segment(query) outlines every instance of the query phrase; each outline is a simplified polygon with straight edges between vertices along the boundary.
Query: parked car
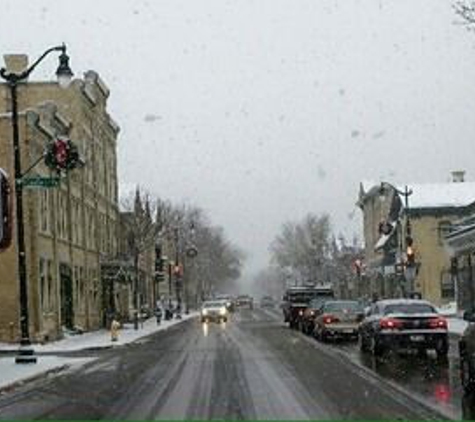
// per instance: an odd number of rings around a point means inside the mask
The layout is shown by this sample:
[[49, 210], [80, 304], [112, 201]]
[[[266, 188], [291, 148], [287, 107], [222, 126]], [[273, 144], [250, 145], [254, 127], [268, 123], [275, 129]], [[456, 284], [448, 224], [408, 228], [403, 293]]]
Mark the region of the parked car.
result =
[[275, 306], [275, 300], [270, 296], [263, 296], [260, 301], [260, 306], [263, 308], [274, 308]]
[[315, 319], [315, 324], [313, 332], [315, 337], [324, 342], [330, 338], [350, 338], [357, 339], [359, 324], [362, 320], [364, 316], [363, 308], [358, 301], [342, 300], [331, 300], [325, 302], [320, 308], [319, 312]]
[[462, 335], [459, 341], [460, 373], [462, 388], [467, 394], [473, 392], [475, 389], [475, 323], [475, 309], [470, 311], [466, 311], [463, 316], [463, 319], [469, 323]]
[[313, 284], [307, 285], [290, 287], [287, 289], [283, 298], [283, 306], [284, 322], [288, 322], [290, 328], [301, 328], [304, 314], [309, 305], [312, 300], [323, 296], [326, 297], [333, 297], [333, 291], [330, 285], [323, 285], [317, 286]]
[[227, 322], [228, 318], [228, 311], [226, 305], [227, 302], [224, 300], [214, 300], [212, 301], [207, 301], [203, 303], [201, 310], [201, 319], [202, 323], [211, 322], [215, 321], [216, 322]]
[[309, 335], [314, 333], [315, 323], [315, 319], [321, 314], [323, 305], [330, 300], [334, 300], [334, 295], [332, 290], [327, 291], [323, 291], [318, 293], [316, 297], [310, 301], [306, 308], [303, 309], [303, 314], [298, 316], [299, 323], [299, 327], [302, 332]]
[[425, 351], [429, 349], [434, 349], [439, 357], [447, 357], [449, 347], [447, 320], [438, 313], [434, 305], [427, 301], [411, 299], [394, 299], [375, 302], [372, 306], [359, 327], [359, 339], [361, 351], [369, 351], [378, 356], [388, 350], [407, 349], [416, 349], [420, 351]]

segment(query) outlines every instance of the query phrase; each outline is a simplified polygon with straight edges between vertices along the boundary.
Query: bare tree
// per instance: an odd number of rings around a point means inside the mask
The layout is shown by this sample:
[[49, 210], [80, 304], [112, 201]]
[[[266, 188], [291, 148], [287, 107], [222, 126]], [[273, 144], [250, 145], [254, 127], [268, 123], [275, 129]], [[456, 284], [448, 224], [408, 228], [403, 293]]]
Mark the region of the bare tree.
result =
[[157, 204], [151, 201], [149, 195], [142, 196], [138, 187], [137, 187], [134, 198], [127, 198], [122, 201], [122, 208], [121, 217], [124, 231], [123, 235], [126, 238], [127, 252], [133, 260], [134, 273], [133, 288], [134, 312], [134, 328], [138, 329], [138, 319], [140, 305], [139, 296], [139, 288], [141, 268], [140, 261], [143, 260], [146, 266], [150, 267], [154, 249], [160, 228], [154, 221], [152, 215], [156, 212]]
[[462, 19], [462, 24], [467, 25], [468, 28], [472, 30], [474, 29], [473, 25], [475, 24], [475, 1], [471, 0], [457, 0], [453, 5], [454, 10], [457, 15]]

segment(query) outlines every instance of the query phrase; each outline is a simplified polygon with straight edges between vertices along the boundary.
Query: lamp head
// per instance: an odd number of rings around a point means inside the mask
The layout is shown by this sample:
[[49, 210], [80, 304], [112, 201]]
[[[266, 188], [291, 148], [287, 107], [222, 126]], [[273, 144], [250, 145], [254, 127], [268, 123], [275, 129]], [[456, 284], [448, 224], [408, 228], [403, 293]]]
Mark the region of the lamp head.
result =
[[63, 88], [67, 88], [70, 84], [73, 74], [69, 66], [69, 57], [66, 53], [66, 49], [65, 46], [59, 58], [59, 65], [56, 73], [58, 80], [59, 85]]

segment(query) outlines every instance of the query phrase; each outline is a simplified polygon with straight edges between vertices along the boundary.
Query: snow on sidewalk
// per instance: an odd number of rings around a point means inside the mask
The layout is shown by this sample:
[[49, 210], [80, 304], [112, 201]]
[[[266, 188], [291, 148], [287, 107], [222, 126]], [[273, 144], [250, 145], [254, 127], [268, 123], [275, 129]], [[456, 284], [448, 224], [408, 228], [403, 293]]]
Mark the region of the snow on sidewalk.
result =
[[461, 335], [464, 331], [467, 326], [468, 326], [468, 322], [460, 318], [453, 317], [451, 318], [447, 318], [448, 324], [448, 328], [450, 333], [453, 334]]
[[[55, 353], [84, 350], [94, 348], [99, 348], [114, 347], [130, 343], [144, 337], [159, 331], [165, 330], [184, 321], [192, 318], [198, 315], [195, 311], [187, 315], [183, 315], [181, 320], [162, 321], [161, 325], [157, 325], [155, 318], [150, 319], [144, 322], [138, 330], [133, 329], [133, 324], [126, 324], [120, 331], [118, 342], [111, 342], [110, 332], [104, 329], [80, 335], [69, 336], [63, 339], [43, 345], [34, 345], [34, 349], [38, 353], [44, 352]], [[36, 364], [16, 364], [14, 356], [0, 358], [0, 390], [9, 388], [14, 385], [23, 381], [44, 375], [51, 371], [58, 370], [62, 368], [80, 367], [96, 358], [76, 358], [38, 355], [38, 360]], [[18, 350], [18, 345], [0, 343], [0, 351], [14, 351]]]
[[[169, 321], [164, 321], [159, 325], [157, 325], [155, 318], [150, 318], [140, 325], [138, 330], [133, 329], [133, 324], [124, 324], [124, 327], [120, 329], [118, 341], [112, 342], [109, 330], [103, 329], [82, 334], [66, 336], [64, 339], [44, 344], [35, 344], [33, 347], [37, 353], [45, 352], [51, 353], [60, 352], [69, 352], [90, 349], [115, 347], [126, 344], [159, 331], [167, 329], [181, 322], [196, 316], [196, 311], [189, 314], [183, 316], [181, 320], [174, 319]], [[0, 351], [14, 351], [19, 349], [17, 344], [0, 343]]]

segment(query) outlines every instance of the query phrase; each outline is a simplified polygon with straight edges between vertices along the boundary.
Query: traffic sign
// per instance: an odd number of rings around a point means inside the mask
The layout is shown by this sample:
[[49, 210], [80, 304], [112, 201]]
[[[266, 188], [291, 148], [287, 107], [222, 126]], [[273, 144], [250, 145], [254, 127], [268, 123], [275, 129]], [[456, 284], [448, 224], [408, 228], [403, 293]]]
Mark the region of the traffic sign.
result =
[[34, 177], [24, 178], [20, 180], [20, 184], [25, 187], [42, 189], [43, 188], [49, 188], [58, 187], [60, 184], [60, 177], [45, 177], [38, 176]]

